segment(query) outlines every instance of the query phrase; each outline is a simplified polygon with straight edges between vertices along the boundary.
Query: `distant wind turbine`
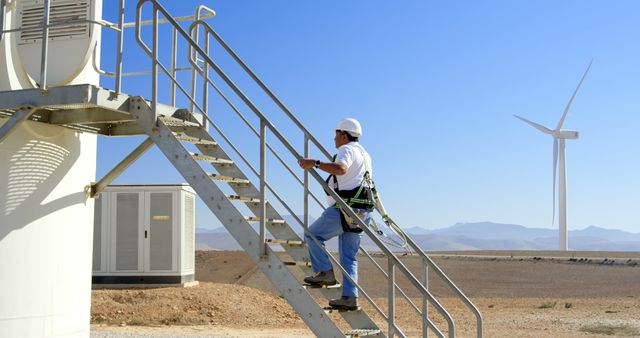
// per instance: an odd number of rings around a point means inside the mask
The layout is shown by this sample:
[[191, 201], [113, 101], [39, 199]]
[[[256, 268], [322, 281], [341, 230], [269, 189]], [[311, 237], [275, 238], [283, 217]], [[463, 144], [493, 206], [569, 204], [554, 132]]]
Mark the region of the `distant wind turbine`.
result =
[[[566, 178], [565, 155], [565, 139], [578, 139], [579, 135], [579, 131], [561, 129], [568, 114], [574, 99], [591, 67], [592, 60], [588, 66], [568, 103], [562, 116], [554, 130], [548, 128], [519, 116], [515, 115], [514, 116], [542, 132], [553, 137], [553, 208], [552, 225], [555, 219], [556, 199], [556, 177], [559, 171], [558, 189], [559, 213], [559, 250], [568, 251], [567, 219], [566, 206]], [[558, 165], [558, 154], [559, 156], [559, 168]]]

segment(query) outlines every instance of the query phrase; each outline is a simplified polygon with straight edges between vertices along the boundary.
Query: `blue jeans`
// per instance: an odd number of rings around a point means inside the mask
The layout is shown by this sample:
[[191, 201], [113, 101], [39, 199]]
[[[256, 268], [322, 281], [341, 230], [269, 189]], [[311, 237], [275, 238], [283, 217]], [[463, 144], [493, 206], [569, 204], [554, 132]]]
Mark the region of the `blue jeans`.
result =
[[[308, 245], [311, 262], [314, 272], [326, 271], [334, 269], [326, 253], [322, 250], [321, 246], [324, 247], [326, 241], [336, 236], [339, 236], [339, 247], [340, 263], [345, 269], [348, 274], [357, 282], [358, 278], [357, 271], [358, 264], [357, 259], [357, 255], [361, 240], [362, 233], [344, 232], [341, 224], [340, 215], [340, 210], [332, 206], [326, 209], [316, 221], [309, 227], [309, 231], [315, 235], [320, 244], [319, 246], [309, 234], [305, 234], [305, 238]], [[350, 280], [343, 276], [342, 296], [358, 296], [358, 290]], [[364, 220], [367, 225], [371, 218], [370, 212]]]

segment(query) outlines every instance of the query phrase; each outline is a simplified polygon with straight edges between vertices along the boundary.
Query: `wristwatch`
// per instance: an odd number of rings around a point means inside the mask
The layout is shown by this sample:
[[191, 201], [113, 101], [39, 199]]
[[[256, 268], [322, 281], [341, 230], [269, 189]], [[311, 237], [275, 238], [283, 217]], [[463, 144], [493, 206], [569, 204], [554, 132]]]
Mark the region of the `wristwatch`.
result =
[[315, 163], [314, 167], [316, 168], [320, 168], [319, 167], [321, 163], [320, 160], [316, 160]]

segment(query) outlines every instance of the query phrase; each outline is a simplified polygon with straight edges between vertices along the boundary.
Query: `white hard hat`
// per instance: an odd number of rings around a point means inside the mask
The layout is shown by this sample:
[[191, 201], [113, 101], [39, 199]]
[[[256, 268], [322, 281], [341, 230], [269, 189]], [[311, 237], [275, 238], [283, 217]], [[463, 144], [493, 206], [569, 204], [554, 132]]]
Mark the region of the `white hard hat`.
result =
[[362, 128], [360, 124], [356, 119], [352, 118], [345, 118], [338, 123], [334, 131], [338, 131], [339, 130], [347, 132], [352, 136], [355, 137], [360, 137], [362, 133]]

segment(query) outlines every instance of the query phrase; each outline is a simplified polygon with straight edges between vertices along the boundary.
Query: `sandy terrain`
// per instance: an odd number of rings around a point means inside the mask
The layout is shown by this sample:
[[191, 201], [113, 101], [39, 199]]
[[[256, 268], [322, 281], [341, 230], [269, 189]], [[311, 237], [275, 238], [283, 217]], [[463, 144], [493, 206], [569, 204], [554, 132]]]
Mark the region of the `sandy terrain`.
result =
[[[506, 256], [510, 259], [461, 255], [433, 256], [436, 262], [476, 304], [485, 317], [485, 337], [565, 337], [640, 336], [640, 266], [599, 264], [557, 259], [553, 260], [521, 258], [516, 254], [483, 253], [483, 256]], [[272, 287], [243, 252], [197, 252], [196, 277], [202, 283], [196, 288], [168, 288], [137, 290], [93, 290], [92, 331], [107, 334], [136, 333], [152, 336], [285, 337], [313, 336], [285, 301], [272, 292]], [[459, 337], [470, 337], [474, 335], [475, 321], [461, 302], [453, 298], [431, 271], [429, 288], [454, 317]], [[380, 273], [363, 258], [360, 268], [361, 281], [365, 289], [376, 301], [381, 308], [386, 310], [386, 287]], [[406, 334], [417, 337], [420, 333], [420, 321], [406, 301], [398, 300], [397, 319]], [[613, 256], [608, 253], [595, 253], [592, 258], [638, 259], [638, 254]], [[419, 271], [416, 257], [406, 257], [402, 260], [411, 270]], [[406, 286], [407, 293], [420, 306], [421, 302], [416, 291]], [[442, 319], [430, 308], [435, 322], [442, 330], [446, 327]], [[375, 312], [371, 306], [363, 302], [364, 307], [371, 315]], [[562, 257], [561, 253], [550, 253], [545, 257]], [[382, 266], [386, 266], [384, 259], [376, 258]], [[407, 286], [406, 281], [400, 280], [400, 285]]]

